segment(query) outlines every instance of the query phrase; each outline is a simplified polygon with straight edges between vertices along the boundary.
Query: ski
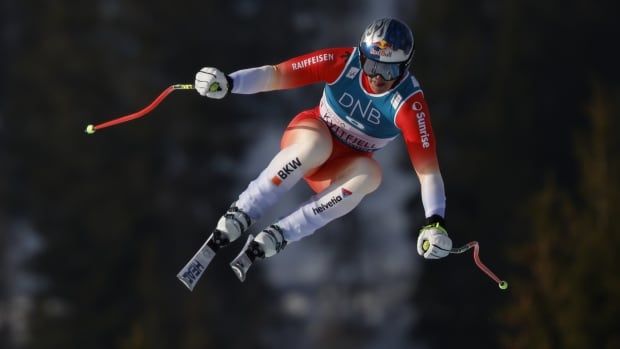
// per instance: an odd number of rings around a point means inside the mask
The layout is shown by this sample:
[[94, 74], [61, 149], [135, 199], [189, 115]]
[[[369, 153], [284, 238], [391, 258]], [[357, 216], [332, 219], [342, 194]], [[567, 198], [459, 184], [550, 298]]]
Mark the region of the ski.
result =
[[250, 234], [243, 248], [239, 254], [230, 264], [231, 267], [235, 274], [242, 283], [245, 280], [247, 272], [251, 266], [253, 262], [252, 258], [248, 256], [247, 251], [250, 245], [254, 241], [254, 237]]
[[208, 239], [177, 275], [177, 277], [191, 292], [209, 264], [216, 254], [208, 245]]

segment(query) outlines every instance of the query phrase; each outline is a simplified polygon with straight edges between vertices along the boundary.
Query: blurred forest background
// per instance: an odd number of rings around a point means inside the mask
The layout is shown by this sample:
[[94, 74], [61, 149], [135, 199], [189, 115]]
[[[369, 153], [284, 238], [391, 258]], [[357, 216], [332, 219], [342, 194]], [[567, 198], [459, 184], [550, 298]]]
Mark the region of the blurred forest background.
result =
[[[0, 5], [0, 347], [8, 349], [34, 348], [441, 348], [620, 348], [620, 226], [612, 220], [620, 216], [620, 90], [618, 1], [487, 0], [461, 1], [284, 1], [252, 0], [167, 2], [127, 0], [69, 1], [1, 0]], [[321, 86], [247, 96], [233, 95], [222, 101], [208, 100], [192, 92], [175, 92], [146, 118], [87, 137], [83, 127], [139, 110], [171, 83], [191, 83], [202, 66], [215, 66], [227, 71], [275, 63], [322, 47], [356, 45], [364, 27], [374, 18], [395, 15], [413, 27], [417, 50], [412, 70], [425, 90], [439, 144], [439, 155], [448, 198], [447, 227], [456, 246], [475, 239], [481, 243], [481, 259], [511, 285], [504, 293], [476, 268], [469, 254], [426, 262], [415, 253], [416, 228], [424, 221], [417, 182], [400, 139], [377, 155], [385, 167], [384, 183], [356, 211], [256, 267], [242, 285], [227, 266], [242, 242], [220, 254], [190, 294], [174, 276], [206, 238], [225, 209], [276, 152], [280, 133], [292, 116], [319, 103]], [[311, 193], [301, 185], [273, 212], [276, 216]]]

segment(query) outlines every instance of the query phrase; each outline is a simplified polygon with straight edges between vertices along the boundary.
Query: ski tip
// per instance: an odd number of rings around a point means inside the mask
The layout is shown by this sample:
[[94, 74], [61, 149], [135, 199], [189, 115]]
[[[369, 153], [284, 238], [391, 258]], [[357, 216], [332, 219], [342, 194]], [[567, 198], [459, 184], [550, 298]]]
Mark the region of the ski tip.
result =
[[177, 278], [184, 284], [189, 291], [193, 291], [195, 284], [190, 282], [185, 278], [183, 276], [180, 272], [178, 275], [177, 273]]
[[242, 269], [238, 266], [233, 264], [231, 267], [233, 271], [237, 277], [240, 281], [240, 282], [244, 282], [245, 278], [245, 274]]
[[208, 239], [187, 264], [178, 272], [177, 277], [191, 292], [205, 271], [207, 267], [215, 256], [215, 252], [208, 246]]

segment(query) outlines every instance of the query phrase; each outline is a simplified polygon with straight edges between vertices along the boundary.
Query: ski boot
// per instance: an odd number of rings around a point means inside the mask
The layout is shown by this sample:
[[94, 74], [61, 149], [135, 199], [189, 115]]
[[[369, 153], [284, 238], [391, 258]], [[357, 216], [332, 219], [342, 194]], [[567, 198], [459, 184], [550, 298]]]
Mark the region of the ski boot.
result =
[[177, 275], [179, 279], [188, 289], [192, 290], [205, 270], [216, 254], [219, 249], [226, 246], [236, 239], [249, 229], [253, 222], [250, 216], [241, 210], [233, 203], [224, 215], [220, 218], [214, 231], [193, 257]]
[[221, 248], [229, 244], [246, 232], [253, 223], [253, 221], [249, 215], [241, 210], [233, 203], [224, 215], [219, 220], [215, 229], [207, 241], [207, 244], [211, 250], [215, 253]]
[[281, 251], [286, 246], [287, 242], [284, 238], [281, 228], [276, 225], [272, 225], [259, 233], [256, 238], [250, 235], [240, 253], [230, 264], [230, 265], [234, 272], [241, 282], [245, 280], [247, 272], [253, 263], [258, 258], [265, 258], [270, 257]]

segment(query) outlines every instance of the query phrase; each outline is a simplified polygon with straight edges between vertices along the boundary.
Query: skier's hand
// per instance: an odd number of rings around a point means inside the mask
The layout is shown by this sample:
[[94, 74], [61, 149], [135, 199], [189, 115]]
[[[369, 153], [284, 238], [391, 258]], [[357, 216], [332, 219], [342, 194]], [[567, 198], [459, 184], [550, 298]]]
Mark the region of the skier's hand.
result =
[[209, 67], [203, 67], [196, 75], [194, 87], [200, 95], [205, 96], [210, 98], [221, 99], [228, 95], [229, 91], [232, 90], [232, 80], [225, 74], [217, 68]]
[[417, 242], [417, 253], [427, 259], [436, 259], [445, 257], [449, 254], [452, 247], [452, 242], [448, 235], [444, 225], [443, 218], [437, 215], [433, 215], [427, 219], [427, 224], [421, 228], [419, 234]]

